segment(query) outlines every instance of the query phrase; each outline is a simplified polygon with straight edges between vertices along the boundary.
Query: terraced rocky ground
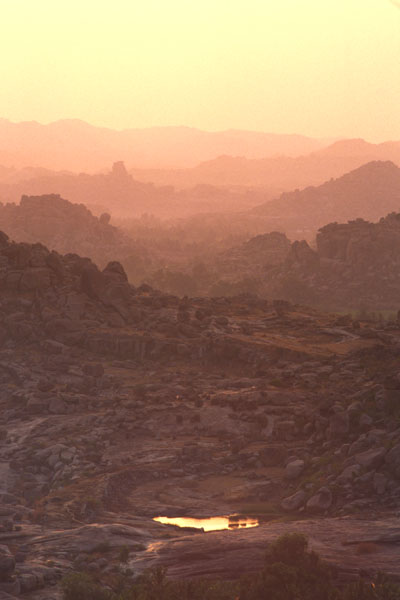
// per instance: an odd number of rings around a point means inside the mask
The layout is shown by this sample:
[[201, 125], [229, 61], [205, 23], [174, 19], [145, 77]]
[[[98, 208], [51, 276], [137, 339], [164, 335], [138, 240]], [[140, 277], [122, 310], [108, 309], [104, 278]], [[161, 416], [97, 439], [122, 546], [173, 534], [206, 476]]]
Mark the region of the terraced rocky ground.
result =
[[[120, 264], [112, 262], [101, 272], [91, 261], [72, 254], [62, 256], [40, 245], [12, 244], [3, 233], [0, 244], [0, 598], [61, 599], [60, 578], [72, 570], [86, 569], [106, 583], [128, 567], [136, 574], [151, 565], [168, 565], [170, 577], [213, 575], [227, 578], [259, 568], [268, 542], [287, 530], [307, 533], [313, 546], [338, 568], [338, 577], [346, 580], [382, 569], [399, 578], [400, 440], [400, 325], [394, 321], [376, 326], [282, 302], [271, 303], [248, 295], [235, 298], [191, 299], [164, 295], [146, 286], [131, 287]], [[157, 515], [202, 517], [245, 513], [259, 518], [259, 528], [207, 533], [179, 529], [152, 521]]]

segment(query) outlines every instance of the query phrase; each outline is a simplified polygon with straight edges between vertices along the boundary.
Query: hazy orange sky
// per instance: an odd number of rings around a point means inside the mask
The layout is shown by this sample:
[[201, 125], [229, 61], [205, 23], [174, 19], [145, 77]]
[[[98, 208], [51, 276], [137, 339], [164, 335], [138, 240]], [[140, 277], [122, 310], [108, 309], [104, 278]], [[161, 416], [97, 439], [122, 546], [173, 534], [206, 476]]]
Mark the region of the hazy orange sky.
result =
[[317, 136], [364, 137], [369, 140], [400, 139], [400, 8], [388, 0], [58, 0], [0, 0], [0, 116], [14, 121], [35, 120], [45, 123], [62, 118], [79, 118], [95, 124], [114, 128], [145, 127], [159, 125], [186, 125], [211, 130], [239, 128]]

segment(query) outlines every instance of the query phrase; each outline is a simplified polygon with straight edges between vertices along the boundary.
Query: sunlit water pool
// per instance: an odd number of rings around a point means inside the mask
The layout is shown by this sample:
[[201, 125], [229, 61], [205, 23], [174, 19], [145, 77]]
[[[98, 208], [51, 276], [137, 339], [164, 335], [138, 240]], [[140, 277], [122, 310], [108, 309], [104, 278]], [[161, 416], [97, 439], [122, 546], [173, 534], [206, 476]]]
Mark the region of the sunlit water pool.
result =
[[187, 527], [199, 529], [203, 529], [205, 531], [234, 530], [255, 527], [259, 525], [258, 519], [248, 517], [244, 517], [236, 515], [231, 515], [229, 516], [221, 516], [202, 519], [183, 517], [174, 517], [172, 518], [160, 516], [153, 519], [158, 522], [165, 524], [174, 525], [180, 527]]

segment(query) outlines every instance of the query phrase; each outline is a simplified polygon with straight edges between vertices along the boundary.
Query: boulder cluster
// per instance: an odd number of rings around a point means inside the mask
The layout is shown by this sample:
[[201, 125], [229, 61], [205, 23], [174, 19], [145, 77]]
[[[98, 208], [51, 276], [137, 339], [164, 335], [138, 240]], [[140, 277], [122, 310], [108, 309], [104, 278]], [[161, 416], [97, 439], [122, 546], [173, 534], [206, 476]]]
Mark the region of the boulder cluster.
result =
[[377, 311], [390, 309], [397, 311], [400, 286], [398, 275], [400, 263], [400, 214], [393, 212], [375, 224], [359, 219], [344, 224], [332, 223], [321, 228], [316, 238], [316, 247], [312, 248], [306, 241], [293, 243], [286, 259], [266, 280], [266, 286], [272, 294], [303, 302], [342, 310], [363, 308]]

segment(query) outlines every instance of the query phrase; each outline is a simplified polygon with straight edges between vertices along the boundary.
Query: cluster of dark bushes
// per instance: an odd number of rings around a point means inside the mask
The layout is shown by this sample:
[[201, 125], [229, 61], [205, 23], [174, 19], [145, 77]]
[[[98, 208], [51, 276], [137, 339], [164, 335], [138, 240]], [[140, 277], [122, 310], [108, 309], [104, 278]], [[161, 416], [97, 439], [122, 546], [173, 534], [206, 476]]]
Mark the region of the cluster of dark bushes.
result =
[[149, 570], [133, 582], [129, 576], [121, 576], [108, 587], [95, 582], [89, 575], [82, 573], [73, 573], [64, 578], [62, 585], [65, 600], [400, 600], [400, 587], [380, 575], [374, 582], [361, 580], [345, 587], [338, 588], [334, 583], [334, 573], [331, 567], [324, 563], [315, 552], [309, 551], [307, 539], [301, 534], [295, 533], [285, 535], [277, 539], [270, 547], [266, 555], [265, 566], [260, 572], [252, 576], [247, 576], [238, 581], [230, 582], [205, 579], [174, 581], [167, 578], [165, 569], [161, 568]]

